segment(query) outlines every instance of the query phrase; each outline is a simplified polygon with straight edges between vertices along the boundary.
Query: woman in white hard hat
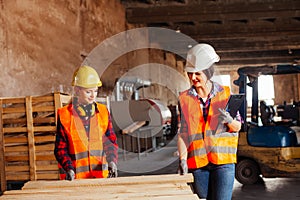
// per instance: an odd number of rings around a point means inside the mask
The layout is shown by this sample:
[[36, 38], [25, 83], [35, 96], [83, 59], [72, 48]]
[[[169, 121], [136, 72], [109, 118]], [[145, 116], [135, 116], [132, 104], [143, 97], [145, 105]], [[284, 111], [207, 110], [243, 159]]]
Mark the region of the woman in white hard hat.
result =
[[117, 177], [117, 155], [118, 146], [116, 140], [116, 136], [113, 129], [110, 115], [105, 105], [95, 102], [97, 95], [98, 89], [102, 84], [96, 71], [92, 67], [86, 66], [81, 66], [74, 72], [72, 85], [74, 86], [74, 95], [71, 103], [59, 109], [58, 108], [57, 131], [54, 153], [59, 164], [60, 172], [60, 178], [63, 179], [70, 180], [88, 178], [96, 178]]
[[180, 127], [178, 137], [178, 149], [180, 157], [180, 163], [179, 168], [182, 174], [192, 172], [194, 177], [193, 190], [201, 198], [217, 200], [231, 200], [234, 179], [236, 158], [238, 139], [238, 132], [241, 127], [241, 121], [239, 115], [234, 119], [224, 109], [230, 96], [230, 91], [229, 87], [221, 85], [211, 80], [215, 69], [215, 65], [220, 59], [212, 46], [208, 44], [198, 44], [190, 49], [187, 55], [187, 61], [185, 69], [192, 85], [190, 89], [182, 92], [179, 97], [180, 119]]

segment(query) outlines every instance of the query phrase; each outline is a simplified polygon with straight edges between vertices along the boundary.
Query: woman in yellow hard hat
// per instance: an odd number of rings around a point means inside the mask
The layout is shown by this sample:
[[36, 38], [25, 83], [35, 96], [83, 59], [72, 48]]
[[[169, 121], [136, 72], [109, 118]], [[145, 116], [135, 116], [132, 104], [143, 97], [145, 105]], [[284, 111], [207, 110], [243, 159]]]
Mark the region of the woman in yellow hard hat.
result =
[[74, 95], [71, 103], [59, 109], [58, 109], [57, 132], [54, 152], [59, 165], [61, 179], [69, 180], [87, 178], [98, 178], [117, 177], [117, 161], [118, 155], [117, 153], [118, 147], [115, 133], [113, 129], [110, 115], [105, 105], [97, 103], [95, 100], [97, 96], [98, 89], [102, 84], [97, 72], [92, 67], [86, 66], [81, 66], [74, 72], [72, 84], [74, 87]]
[[180, 117], [180, 128], [178, 136], [178, 148], [180, 159], [180, 164], [179, 168], [182, 174], [189, 172], [193, 173], [194, 179], [193, 188], [200, 199], [217, 200], [231, 200], [234, 179], [236, 156], [238, 141], [238, 132], [241, 127], [241, 120], [239, 116], [233, 119], [224, 109], [230, 96], [230, 88], [219, 84], [211, 80], [214, 73], [214, 66], [220, 59], [212, 46], [208, 44], [197, 44], [187, 53], [187, 61], [185, 69], [192, 85], [188, 90], [182, 92], [179, 97]]

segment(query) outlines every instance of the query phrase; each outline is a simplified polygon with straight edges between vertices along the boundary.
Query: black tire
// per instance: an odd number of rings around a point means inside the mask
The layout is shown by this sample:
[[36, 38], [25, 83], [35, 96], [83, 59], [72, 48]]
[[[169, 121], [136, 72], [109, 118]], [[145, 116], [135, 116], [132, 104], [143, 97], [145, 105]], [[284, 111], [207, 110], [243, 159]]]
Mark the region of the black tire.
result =
[[239, 161], [236, 166], [235, 175], [236, 180], [242, 184], [247, 185], [253, 184], [257, 182], [259, 178], [260, 172], [258, 164], [252, 160], [248, 159], [244, 159], [244, 160]]

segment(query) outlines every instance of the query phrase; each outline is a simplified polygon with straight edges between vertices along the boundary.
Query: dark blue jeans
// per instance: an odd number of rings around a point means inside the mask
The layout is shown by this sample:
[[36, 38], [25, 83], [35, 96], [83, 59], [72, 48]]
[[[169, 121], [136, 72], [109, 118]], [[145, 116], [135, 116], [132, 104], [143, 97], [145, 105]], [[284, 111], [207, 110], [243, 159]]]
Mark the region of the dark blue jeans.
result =
[[210, 200], [231, 200], [234, 181], [235, 169], [235, 164], [231, 164], [217, 165], [211, 163], [206, 166], [192, 171], [194, 178], [194, 182], [192, 185], [194, 191], [198, 196], [200, 198]]

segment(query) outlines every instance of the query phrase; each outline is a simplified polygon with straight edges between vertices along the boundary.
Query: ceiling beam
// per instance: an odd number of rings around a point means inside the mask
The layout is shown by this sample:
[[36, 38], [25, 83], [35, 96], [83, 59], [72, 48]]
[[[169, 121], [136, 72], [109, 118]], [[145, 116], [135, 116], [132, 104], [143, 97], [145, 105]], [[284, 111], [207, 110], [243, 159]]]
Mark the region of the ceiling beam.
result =
[[129, 23], [149, 23], [178, 22], [183, 22], [196, 21], [201, 22], [206, 21], [210, 21], [239, 20], [246, 20], [278, 18], [278, 16], [285, 18], [286, 17], [292, 18], [293, 17], [300, 17], [300, 1], [294, 0], [290, 0], [288, 1], [272, 2], [271, 4], [267, 2], [243, 2], [231, 3], [220, 1], [205, 1], [198, 4], [193, 5], [177, 6], [160, 6], [138, 7], [130, 7], [126, 9], [126, 17]]

